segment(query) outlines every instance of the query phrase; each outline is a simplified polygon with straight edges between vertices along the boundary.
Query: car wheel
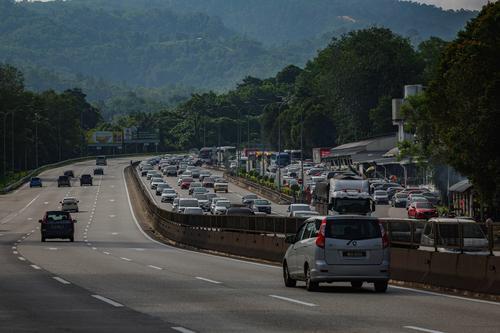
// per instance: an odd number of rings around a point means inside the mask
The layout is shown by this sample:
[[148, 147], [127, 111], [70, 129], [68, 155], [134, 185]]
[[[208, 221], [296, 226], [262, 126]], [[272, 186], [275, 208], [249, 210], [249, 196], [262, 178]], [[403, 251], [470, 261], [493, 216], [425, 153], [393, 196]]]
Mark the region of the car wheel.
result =
[[41, 242], [46, 242], [46, 239], [43, 235], [41, 238]]
[[72, 236], [69, 238], [70, 242], [74, 242], [74, 236]]
[[356, 289], [360, 289], [362, 287], [363, 283], [362, 281], [351, 281], [351, 286]]
[[381, 293], [386, 292], [386, 291], [388, 287], [388, 281], [384, 281], [380, 282], [376, 282], [374, 283], [374, 287], [375, 291]]
[[295, 287], [296, 285], [296, 280], [290, 277], [288, 267], [286, 262], [284, 262], [283, 267], [283, 274], [284, 282], [286, 287]]
[[306, 287], [307, 291], [315, 291], [318, 289], [319, 283], [311, 280], [311, 274], [309, 266], [306, 266]]

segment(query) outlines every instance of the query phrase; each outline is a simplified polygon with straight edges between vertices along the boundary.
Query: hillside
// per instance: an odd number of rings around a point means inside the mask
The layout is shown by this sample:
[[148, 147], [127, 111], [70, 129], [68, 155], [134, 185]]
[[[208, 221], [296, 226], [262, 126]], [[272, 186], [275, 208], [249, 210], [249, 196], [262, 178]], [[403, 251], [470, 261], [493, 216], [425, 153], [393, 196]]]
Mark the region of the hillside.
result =
[[[436, 7], [395, 0], [138, 0], [76, 0], [45, 2], [15, 2], [11, 0], [0, 0], [0, 62], [11, 63], [24, 71], [28, 88], [38, 91], [53, 88], [59, 91], [80, 86], [92, 101], [107, 105], [111, 99], [129, 98], [131, 91], [141, 98], [155, 100], [148, 105], [172, 105], [184, 100], [192, 91], [227, 90], [248, 75], [261, 78], [274, 76], [280, 69], [289, 64], [302, 66], [335, 38], [349, 31], [375, 25], [388, 27], [395, 32], [410, 39], [415, 45], [433, 35], [450, 40], [474, 13], [469, 11], [444, 11]], [[115, 114], [121, 110], [114, 109], [104, 114]]]
[[0, 61], [9, 62], [23, 66], [30, 65], [53, 70], [63, 73], [77, 73], [119, 83], [124, 82], [131, 86], [155, 87], [172, 84], [212, 88], [227, 87], [246, 75], [267, 76], [288, 61], [266, 50], [260, 43], [240, 36], [229, 29], [217, 18], [197, 13], [178, 14], [165, 8], [117, 9], [107, 11], [75, 2], [21, 3], [16, 4], [6, 0], [0, 0]]
[[105, 9], [120, 7], [125, 8], [136, 8], [153, 7], [170, 8], [176, 12], [193, 13], [203, 12], [213, 17], [219, 17], [227, 27], [239, 33], [269, 45], [298, 42], [334, 32], [341, 33], [374, 25], [386, 27], [403, 36], [411, 37], [413, 42], [417, 43], [432, 36], [448, 39], [454, 38], [458, 30], [464, 27], [466, 21], [475, 16], [478, 12], [468, 11], [446, 11], [434, 6], [405, 1], [393, 0], [247, 0], [243, 1], [233, 0], [149, 0], [145, 2], [140, 0], [72, 0]]

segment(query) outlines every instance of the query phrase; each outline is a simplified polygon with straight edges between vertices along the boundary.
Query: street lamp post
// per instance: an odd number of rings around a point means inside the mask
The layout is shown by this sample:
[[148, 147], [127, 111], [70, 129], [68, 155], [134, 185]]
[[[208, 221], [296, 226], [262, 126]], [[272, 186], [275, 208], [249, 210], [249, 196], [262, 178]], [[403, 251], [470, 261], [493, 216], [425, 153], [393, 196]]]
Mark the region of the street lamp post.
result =
[[304, 165], [303, 152], [303, 109], [301, 109], [301, 114], [300, 112], [301, 120], [300, 139], [300, 149], [301, 169], [301, 202], [303, 202], [304, 190], [304, 168], [303, 163]]
[[39, 161], [38, 154], [38, 125], [39, 117], [38, 113], [35, 113], [35, 167], [38, 168]]
[[6, 172], [6, 167], [7, 169], [6, 160], [6, 132], [7, 134], [6, 127], [6, 119], [10, 112], [7, 112], [3, 114], [3, 155], [3, 175], [5, 178]]

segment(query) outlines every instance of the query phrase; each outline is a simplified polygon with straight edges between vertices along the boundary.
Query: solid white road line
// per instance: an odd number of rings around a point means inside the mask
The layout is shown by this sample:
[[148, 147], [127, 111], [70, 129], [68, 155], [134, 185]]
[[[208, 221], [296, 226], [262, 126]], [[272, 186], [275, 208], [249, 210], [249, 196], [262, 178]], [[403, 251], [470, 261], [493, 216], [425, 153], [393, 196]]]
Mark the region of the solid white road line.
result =
[[119, 258], [126, 261], [131, 261], [133, 260], [128, 258], [122, 257]]
[[57, 277], [53, 277], [53, 279], [63, 284], [68, 285], [71, 283], [61, 278], [56, 276]]
[[157, 266], [152, 265], [148, 265], [148, 267], [158, 270], [162, 270], [162, 268]]
[[275, 295], [269, 295], [270, 297], [286, 301], [298, 304], [303, 305], [310, 307], [313, 307], [318, 306], [318, 305], [311, 303], [301, 301], [286, 297]]
[[414, 330], [423, 332], [432, 333], [443, 333], [445, 332], [429, 329], [413, 326], [405, 326], [403, 327], [407, 329]]
[[109, 255], [111, 254], [108, 252], [103, 252], [104, 254]]
[[90, 295], [93, 297], [111, 305], [115, 307], [123, 307], [123, 305], [119, 303], [105, 297], [98, 295]]
[[181, 327], [170, 327], [174, 330], [182, 333], [195, 333], [194, 331]]
[[16, 255], [18, 254], [18, 251], [13, 251], [13, 254]]
[[211, 283], [216, 284], [221, 284], [222, 282], [217, 281], [201, 277], [195, 277], [196, 279]]
[[4, 224], [8, 222], [14, 218], [15, 217], [24, 212], [33, 202], [37, 200], [40, 195], [38, 195], [33, 199], [29, 202], [29, 203], [16, 213], [12, 215], [7, 216], [7, 217], [2, 220], [1, 224]]
[[35, 265], [30, 265], [31, 267], [37, 270], [40, 270], [41, 268], [39, 266]]
[[404, 287], [396, 286], [391, 286], [388, 288], [391, 288], [403, 290], [410, 291], [423, 294], [437, 296], [468, 301], [473, 302], [487, 304], [493, 305], [500, 306], [500, 302], [496, 302], [477, 299], [463, 297], [451, 295], [428, 291]]

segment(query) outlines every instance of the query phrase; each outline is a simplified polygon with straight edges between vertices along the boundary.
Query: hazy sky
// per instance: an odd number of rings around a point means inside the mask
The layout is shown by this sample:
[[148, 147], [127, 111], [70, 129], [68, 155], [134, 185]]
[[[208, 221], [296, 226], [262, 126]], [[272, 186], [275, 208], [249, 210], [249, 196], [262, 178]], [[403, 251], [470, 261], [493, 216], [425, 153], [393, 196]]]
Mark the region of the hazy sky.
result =
[[[488, 2], [488, 0], [401, 0], [404, 1], [411, 1], [429, 4], [432, 4], [445, 9], [461, 9], [459, 8], [478, 10], [482, 8], [482, 6]], [[33, 1], [53, 1], [51, 0], [30, 0]], [[497, 0], [490, 0], [491, 3]], [[17, 0], [15, 1], [21, 1]]]
[[482, 8], [482, 6], [488, 2], [488, 0], [412, 0], [412, 1], [429, 4], [432, 4], [445, 9], [458, 9], [462, 8], [467, 9], [473, 9], [478, 10]]

